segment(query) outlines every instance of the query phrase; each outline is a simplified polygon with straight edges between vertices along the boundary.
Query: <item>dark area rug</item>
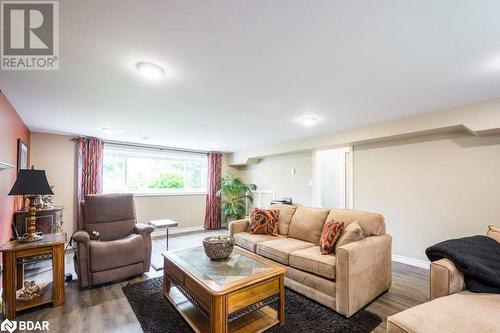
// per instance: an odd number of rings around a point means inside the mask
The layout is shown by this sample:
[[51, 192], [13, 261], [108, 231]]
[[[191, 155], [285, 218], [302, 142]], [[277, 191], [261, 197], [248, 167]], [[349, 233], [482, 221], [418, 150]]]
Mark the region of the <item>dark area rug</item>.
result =
[[[265, 332], [305, 332], [329, 333], [352, 332], [359, 333], [370, 332], [383, 321], [380, 317], [365, 310], [361, 310], [353, 316], [348, 319], [325, 307], [287, 288], [286, 292], [285, 323], [284, 328], [274, 327]], [[173, 332], [178, 333], [192, 333], [191, 329], [162, 295], [162, 277], [158, 277], [149, 280], [125, 286], [123, 290], [145, 333]]]

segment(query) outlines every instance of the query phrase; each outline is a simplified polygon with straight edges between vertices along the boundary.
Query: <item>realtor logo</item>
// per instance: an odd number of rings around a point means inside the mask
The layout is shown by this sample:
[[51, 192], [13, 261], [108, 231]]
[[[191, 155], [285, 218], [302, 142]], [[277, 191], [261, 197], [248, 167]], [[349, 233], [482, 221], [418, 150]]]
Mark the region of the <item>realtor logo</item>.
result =
[[57, 70], [59, 63], [58, 34], [59, 36], [58, 7], [58, 1], [1, 1], [1, 64], [0, 68], [3, 70]]
[[15, 331], [17, 328], [17, 322], [15, 321], [11, 321], [7, 319], [5, 319], [0, 325], [0, 330], [3, 331], [7, 331], [11, 333]]

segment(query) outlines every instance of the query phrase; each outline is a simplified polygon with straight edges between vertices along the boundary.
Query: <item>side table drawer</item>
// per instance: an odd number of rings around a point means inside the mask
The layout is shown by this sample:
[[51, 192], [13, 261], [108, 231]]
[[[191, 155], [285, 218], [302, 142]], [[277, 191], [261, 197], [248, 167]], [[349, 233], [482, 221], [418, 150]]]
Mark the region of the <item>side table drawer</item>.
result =
[[241, 309], [265, 299], [266, 298], [280, 292], [280, 285], [279, 278], [273, 278], [273, 279], [261, 282], [255, 285], [239, 290], [233, 292], [227, 295], [227, 302], [228, 314]]

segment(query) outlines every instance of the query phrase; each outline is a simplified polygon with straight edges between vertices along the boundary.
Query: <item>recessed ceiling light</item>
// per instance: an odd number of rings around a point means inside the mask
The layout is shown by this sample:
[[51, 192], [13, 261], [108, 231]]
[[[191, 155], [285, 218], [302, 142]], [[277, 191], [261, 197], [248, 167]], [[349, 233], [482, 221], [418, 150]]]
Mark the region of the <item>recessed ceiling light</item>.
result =
[[152, 138], [148, 136], [144, 136], [143, 135], [142, 140], [149, 140]]
[[111, 128], [107, 127], [104, 127], [100, 129], [102, 130], [102, 131], [109, 134], [114, 134], [115, 132], [115, 130]]
[[318, 120], [316, 117], [312, 116], [307, 116], [302, 118], [301, 117], [300, 121], [302, 125], [309, 127], [315, 124]]
[[139, 71], [142, 76], [148, 79], [153, 80], [157, 80], [161, 78], [165, 73], [165, 72], [164, 68], [159, 65], [149, 62], [138, 62], [136, 65], [136, 69]]

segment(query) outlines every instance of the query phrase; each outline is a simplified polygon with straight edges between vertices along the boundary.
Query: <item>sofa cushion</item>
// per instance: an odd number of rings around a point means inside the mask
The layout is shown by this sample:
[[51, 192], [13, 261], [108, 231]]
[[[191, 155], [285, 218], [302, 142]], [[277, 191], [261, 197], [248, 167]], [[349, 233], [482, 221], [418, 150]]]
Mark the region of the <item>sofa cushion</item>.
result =
[[85, 200], [83, 204], [84, 230], [90, 234], [94, 231], [99, 232], [101, 240], [108, 241], [120, 239], [134, 233], [134, 229], [136, 221], [134, 199], [132, 194], [97, 194], [93, 195], [86, 195]]
[[252, 213], [250, 220], [250, 233], [255, 234], [262, 234], [274, 236], [278, 236], [278, 220], [280, 212], [279, 210], [275, 209], [268, 210], [264, 209], [255, 208]]
[[301, 207], [297, 207], [290, 224], [288, 232], [288, 236], [294, 238], [309, 242], [319, 246], [321, 233], [327, 216], [329, 213], [328, 209]]
[[500, 332], [500, 322], [498, 318], [500, 311], [500, 294], [490, 294], [472, 293], [468, 291], [464, 291], [451, 295], [437, 298], [432, 301], [422, 304], [399, 313], [388, 318], [388, 332], [419, 332], [434, 333], [449, 332], [462, 333], [476, 332], [487, 333]]
[[278, 223], [278, 233], [281, 235], [287, 236], [288, 235], [289, 227], [290, 224], [293, 216], [297, 208], [297, 206], [291, 205], [273, 205], [269, 207], [273, 209], [278, 209], [280, 212]]
[[493, 225], [489, 225], [489, 229], [487, 233], [487, 236], [494, 239], [499, 242], [500, 242], [500, 227], [495, 226]]
[[354, 210], [336, 209], [331, 209], [328, 215], [327, 220], [328, 221], [332, 220], [344, 222], [344, 227], [348, 227], [346, 226], [356, 220], [363, 230], [363, 236], [366, 237], [376, 235], [382, 235], [386, 233], [385, 227], [384, 218], [381, 214], [365, 212], [361, 211]]
[[145, 246], [143, 237], [141, 235], [133, 234], [124, 238], [112, 241], [95, 241], [91, 240], [89, 243], [90, 255], [91, 271], [96, 272], [129, 265], [145, 261]]
[[256, 253], [270, 259], [274, 260], [283, 264], [288, 265], [290, 253], [294, 251], [310, 247], [314, 247], [314, 244], [300, 240], [292, 238], [279, 238], [281, 239], [265, 241], [257, 244]]
[[255, 252], [257, 244], [266, 241], [272, 240], [276, 240], [277, 238], [278, 237], [274, 236], [259, 234], [251, 234], [248, 232], [242, 232], [234, 234], [235, 242], [235, 244], [241, 247], [250, 251]]
[[335, 278], [335, 268], [336, 258], [334, 254], [324, 255], [321, 254], [319, 246], [315, 246], [291, 252], [290, 254], [289, 261], [290, 266], [297, 268], [301, 270], [313, 273], [332, 280]]
[[362, 229], [357, 221], [354, 222], [349, 224], [344, 228], [344, 229], [338, 241], [335, 246], [335, 250], [339, 247], [359, 240], [362, 239], [363, 235]]

